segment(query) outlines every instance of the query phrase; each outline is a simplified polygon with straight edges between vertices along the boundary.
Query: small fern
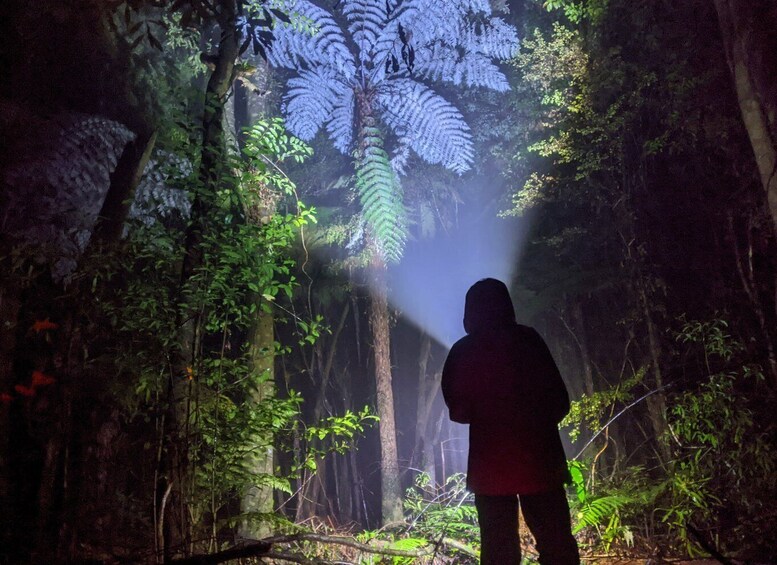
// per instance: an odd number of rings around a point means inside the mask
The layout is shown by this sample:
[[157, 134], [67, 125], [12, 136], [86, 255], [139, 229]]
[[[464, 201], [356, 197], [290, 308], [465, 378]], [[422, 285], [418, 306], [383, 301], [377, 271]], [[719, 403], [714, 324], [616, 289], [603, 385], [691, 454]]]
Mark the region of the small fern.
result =
[[593, 527], [604, 526], [611, 520], [613, 515], [617, 514], [622, 508], [635, 501], [631, 496], [619, 494], [590, 499], [588, 500], [579, 507], [576, 516], [578, 521], [572, 533], [577, 533], [586, 527]]

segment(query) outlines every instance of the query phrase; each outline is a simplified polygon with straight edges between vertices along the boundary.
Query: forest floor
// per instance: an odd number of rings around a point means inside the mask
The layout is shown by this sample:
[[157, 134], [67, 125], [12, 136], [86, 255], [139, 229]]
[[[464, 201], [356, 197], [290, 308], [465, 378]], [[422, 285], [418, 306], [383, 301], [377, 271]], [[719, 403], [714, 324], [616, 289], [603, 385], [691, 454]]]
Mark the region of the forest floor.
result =
[[643, 559], [612, 557], [602, 555], [602, 556], [587, 557], [583, 556], [581, 560], [584, 563], [589, 563], [599, 565], [659, 565], [659, 563], [664, 563], [674, 565], [721, 565], [713, 559], [666, 559], [659, 561], [654, 559], [648, 558]]

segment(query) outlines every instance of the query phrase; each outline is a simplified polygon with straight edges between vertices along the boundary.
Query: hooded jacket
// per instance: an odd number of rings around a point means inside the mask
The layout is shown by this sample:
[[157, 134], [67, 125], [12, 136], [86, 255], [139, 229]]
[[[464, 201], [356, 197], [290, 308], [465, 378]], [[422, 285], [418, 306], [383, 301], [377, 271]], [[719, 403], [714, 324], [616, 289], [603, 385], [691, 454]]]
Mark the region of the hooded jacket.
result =
[[534, 329], [516, 323], [512, 303], [505, 285], [494, 279], [486, 279], [475, 284], [466, 295], [464, 326], [468, 335], [454, 344], [445, 362], [442, 378], [442, 390], [452, 420], [469, 425], [470, 446], [469, 450], [467, 485], [473, 493], [486, 495], [532, 494], [549, 490], [566, 482], [568, 478], [566, 461], [557, 426], [569, 410], [569, 397], [558, 370], [544, 341]]

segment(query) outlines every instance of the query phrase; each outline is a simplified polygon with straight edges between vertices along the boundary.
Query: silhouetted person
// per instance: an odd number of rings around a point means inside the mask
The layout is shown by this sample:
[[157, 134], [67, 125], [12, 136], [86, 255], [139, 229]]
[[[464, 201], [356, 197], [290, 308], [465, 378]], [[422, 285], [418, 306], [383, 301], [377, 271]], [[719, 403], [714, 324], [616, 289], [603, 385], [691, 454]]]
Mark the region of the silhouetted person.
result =
[[481, 534], [481, 565], [518, 565], [522, 559], [518, 534], [518, 508], [519, 502], [528, 527], [535, 537], [541, 565], [579, 564], [578, 548], [571, 532], [569, 509], [564, 486], [569, 477], [565, 456], [558, 431], [558, 424], [569, 410], [569, 397], [557, 368], [544, 341], [533, 328], [516, 324], [512, 301], [505, 284], [495, 279], [484, 279], [473, 285], [466, 294], [464, 325], [467, 335], [453, 345], [445, 363], [442, 378], [442, 390], [452, 421], [470, 424], [467, 487], [474, 493]]

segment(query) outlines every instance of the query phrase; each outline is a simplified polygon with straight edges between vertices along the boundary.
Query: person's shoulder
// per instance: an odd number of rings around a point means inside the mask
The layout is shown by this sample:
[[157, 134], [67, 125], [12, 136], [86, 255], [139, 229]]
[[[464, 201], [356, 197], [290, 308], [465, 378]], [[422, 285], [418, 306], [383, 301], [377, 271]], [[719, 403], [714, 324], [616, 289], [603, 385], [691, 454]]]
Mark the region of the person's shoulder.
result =
[[473, 346], [474, 340], [473, 335], [465, 335], [465, 336], [456, 341], [451, 347], [450, 351], [453, 352], [460, 350], [464, 350], [468, 348]]
[[535, 328], [526, 325], [516, 324], [514, 331], [516, 338], [525, 343], [544, 343], [543, 338]]
[[516, 324], [514, 328], [515, 333], [523, 337], [539, 337], [537, 330], [530, 326], [520, 324]]

